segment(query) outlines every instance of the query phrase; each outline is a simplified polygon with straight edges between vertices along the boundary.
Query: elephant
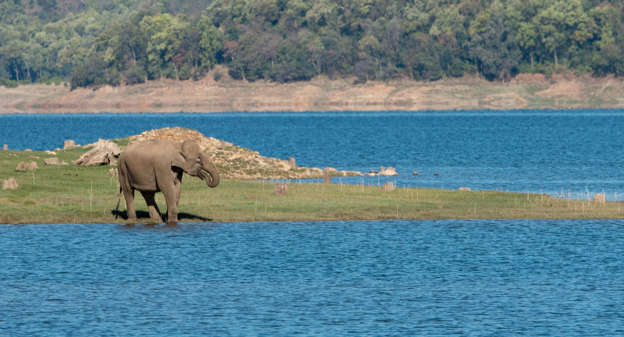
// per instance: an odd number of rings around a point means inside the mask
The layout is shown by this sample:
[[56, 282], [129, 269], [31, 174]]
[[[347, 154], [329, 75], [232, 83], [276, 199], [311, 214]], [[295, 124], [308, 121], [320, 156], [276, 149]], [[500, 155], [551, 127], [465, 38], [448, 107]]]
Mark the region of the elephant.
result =
[[136, 222], [136, 213], [134, 205], [134, 190], [140, 191], [149, 209], [149, 217], [155, 221], [163, 222], [154, 197], [156, 192], [160, 192], [164, 194], [167, 206], [167, 222], [174, 223], [178, 221], [178, 203], [180, 198], [183, 173], [203, 179], [209, 187], [214, 188], [219, 184], [220, 178], [215, 166], [201, 150], [198, 144], [192, 141], [186, 141], [180, 144], [165, 140], [157, 140], [153, 141], [131, 144], [120, 154], [118, 164], [118, 176], [120, 184], [120, 194], [123, 194], [126, 203], [128, 219]]

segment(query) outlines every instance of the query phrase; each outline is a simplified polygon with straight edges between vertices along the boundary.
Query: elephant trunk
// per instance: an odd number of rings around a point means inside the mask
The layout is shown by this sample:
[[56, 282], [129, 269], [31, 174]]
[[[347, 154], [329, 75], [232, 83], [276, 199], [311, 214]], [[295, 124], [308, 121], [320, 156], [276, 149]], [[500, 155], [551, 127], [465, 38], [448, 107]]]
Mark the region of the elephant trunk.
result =
[[212, 188], [217, 187], [220, 181], [220, 177], [214, 164], [210, 162], [210, 160], [203, 154], [201, 154], [201, 160], [202, 168], [200, 174], [201, 178], [206, 181], [207, 186]]

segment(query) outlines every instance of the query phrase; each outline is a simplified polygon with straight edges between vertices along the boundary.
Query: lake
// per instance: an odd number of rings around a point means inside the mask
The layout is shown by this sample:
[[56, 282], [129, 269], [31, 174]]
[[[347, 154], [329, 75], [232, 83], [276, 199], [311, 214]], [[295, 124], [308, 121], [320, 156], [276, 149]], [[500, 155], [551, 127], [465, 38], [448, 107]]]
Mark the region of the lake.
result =
[[623, 221], [556, 221], [526, 220], [480, 221], [367, 221], [299, 223], [203, 223], [153, 227], [113, 225], [46, 225], [0, 226], [0, 308], [0, 333], [8, 336], [65, 335], [212, 336], [414, 336], [431, 335], [616, 336], [624, 334], [624, 231]]
[[[492, 220], [448, 221], [368, 221], [293, 223], [182, 223], [175, 227], [139, 225], [0, 225], [0, 335], [15, 336], [118, 335], [166, 336], [417, 336], [421, 335], [624, 336], [624, 220]], [[295, 157], [299, 165], [366, 171], [384, 166], [395, 166], [400, 176], [388, 178], [343, 178], [342, 182], [376, 184], [389, 180], [398, 185], [455, 189], [462, 186], [480, 189], [542, 193], [581, 199], [603, 190], [610, 200], [624, 200], [624, 110], [580, 110], [574, 111], [303, 113], [31, 115], [0, 115], [0, 144], [8, 144], [11, 149], [54, 149], [70, 138], [83, 145], [104, 138], [124, 137], [154, 128], [182, 126], [279, 158]]]

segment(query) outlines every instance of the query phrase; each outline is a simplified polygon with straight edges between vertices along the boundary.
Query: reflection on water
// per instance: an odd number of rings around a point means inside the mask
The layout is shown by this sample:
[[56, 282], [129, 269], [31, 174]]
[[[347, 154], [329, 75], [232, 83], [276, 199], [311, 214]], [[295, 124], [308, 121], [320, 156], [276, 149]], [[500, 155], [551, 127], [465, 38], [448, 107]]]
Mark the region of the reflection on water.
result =
[[473, 221], [366, 221], [295, 223], [237, 223], [231, 224], [181, 223], [175, 226], [143, 224], [127, 225], [36, 225], [0, 227], [0, 308], [0, 331], [6, 336], [59, 335], [265, 335], [374, 336], [461, 335], [530, 335], [595, 336], [621, 335], [624, 330], [624, 261], [624, 223], [620, 221], [550, 221], [528, 220], [498, 221], [477, 220]]

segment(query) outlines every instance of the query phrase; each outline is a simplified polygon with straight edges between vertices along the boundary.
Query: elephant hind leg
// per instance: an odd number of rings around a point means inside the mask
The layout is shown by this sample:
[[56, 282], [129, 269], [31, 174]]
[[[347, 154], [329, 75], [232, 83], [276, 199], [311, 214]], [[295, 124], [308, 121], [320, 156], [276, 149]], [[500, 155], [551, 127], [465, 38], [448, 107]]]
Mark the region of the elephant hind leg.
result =
[[134, 189], [128, 189], [130, 190], [122, 189], [122, 193], [123, 193], [126, 204], [127, 215], [129, 220], [133, 221], [137, 218], [135, 209], [134, 204]]
[[148, 207], [150, 218], [158, 222], [163, 222], [160, 211], [156, 203], [155, 198], [155, 192], [151, 192], [141, 191], [142, 196], [145, 200]]

